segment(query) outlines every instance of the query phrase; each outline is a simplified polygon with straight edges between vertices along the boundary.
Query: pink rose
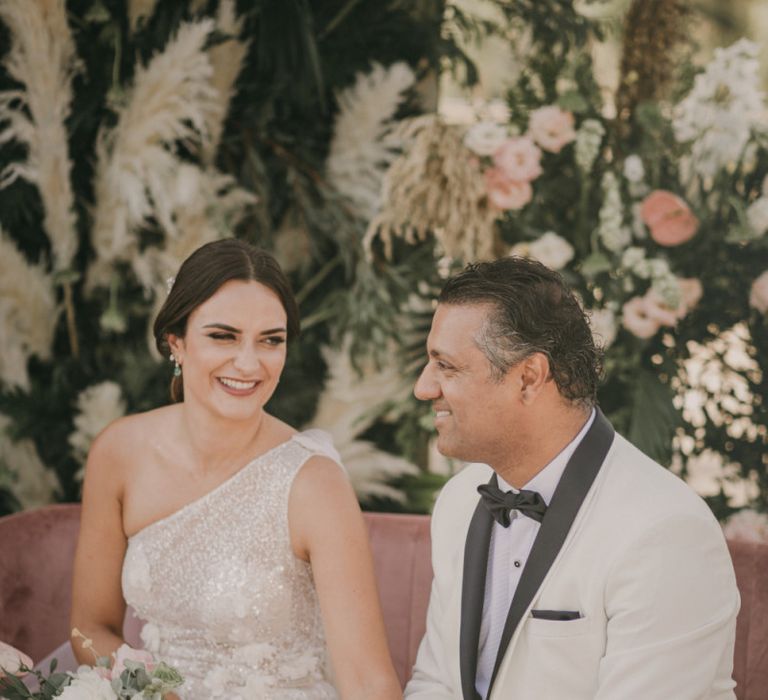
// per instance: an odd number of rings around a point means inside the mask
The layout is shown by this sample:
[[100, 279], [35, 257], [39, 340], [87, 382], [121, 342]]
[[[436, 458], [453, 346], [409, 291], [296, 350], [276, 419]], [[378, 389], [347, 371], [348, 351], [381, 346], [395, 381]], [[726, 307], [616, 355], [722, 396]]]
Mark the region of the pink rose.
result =
[[684, 201], [671, 192], [663, 190], [655, 190], [644, 199], [641, 205], [640, 214], [642, 220], [650, 230], [651, 236], [656, 243], [663, 246], [676, 246], [684, 243], [691, 239], [697, 232], [699, 224], [698, 220]]
[[529, 182], [510, 180], [500, 168], [490, 168], [484, 172], [485, 184], [489, 200], [494, 207], [503, 210], [518, 210], [524, 207], [532, 198], [532, 188]]
[[529, 129], [529, 134], [541, 148], [549, 152], [558, 153], [566, 145], [574, 140], [576, 136], [574, 128], [574, 117], [570, 112], [564, 111], [554, 105], [537, 108], [530, 114]]
[[649, 315], [645, 299], [641, 297], [634, 297], [623, 305], [622, 310], [622, 325], [634, 335], [639, 338], [646, 339], [651, 337], [660, 329], [660, 323]]
[[525, 181], [531, 181], [540, 175], [542, 171], [540, 164], [541, 151], [528, 136], [519, 136], [507, 139], [496, 151], [493, 157], [495, 165], [504, 172], [508, 179], [518, 182]]
[[755, 279], [751, 287], [749, 300], [749, 304], [760, 312], [764, 314], [768, 313], [768, 269]]
[[146, 650], [136, 649], [126, 644], [122, 644], [114, 654], [114, 662], [111, 671], [112, 678], [118, 678], [126, 668], [125, 661], [131, 661], [143, 664], [147, 671], [151, 673], [155, 666], [154, 656]]

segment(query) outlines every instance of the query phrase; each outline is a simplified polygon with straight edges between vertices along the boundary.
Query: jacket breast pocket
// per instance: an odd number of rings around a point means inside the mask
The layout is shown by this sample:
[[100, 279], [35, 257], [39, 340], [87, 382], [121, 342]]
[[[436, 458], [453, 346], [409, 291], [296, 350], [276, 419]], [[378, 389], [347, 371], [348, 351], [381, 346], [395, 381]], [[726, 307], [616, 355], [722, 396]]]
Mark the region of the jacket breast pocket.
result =
[[540, 638], [552, 638], [569, 637], [581, 635], [589, 633], [591, 626], [591, 620], [587, 617], [581, 617], [573, 619], [553, 619], [538, 617], [529, 617], [526, 621], [525, 626], [529, 635]]

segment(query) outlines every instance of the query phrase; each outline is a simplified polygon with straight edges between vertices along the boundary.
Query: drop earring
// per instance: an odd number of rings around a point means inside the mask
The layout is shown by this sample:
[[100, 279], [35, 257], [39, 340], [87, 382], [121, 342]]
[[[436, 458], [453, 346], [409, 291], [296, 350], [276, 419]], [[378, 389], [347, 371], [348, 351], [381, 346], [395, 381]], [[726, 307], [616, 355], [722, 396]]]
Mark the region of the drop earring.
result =
[[172, 355], [172, 359], [174, 363], [173, 376], [177, 377], [181, 376], [182, 372], [181, 366], [178, 360], [175, 355]]

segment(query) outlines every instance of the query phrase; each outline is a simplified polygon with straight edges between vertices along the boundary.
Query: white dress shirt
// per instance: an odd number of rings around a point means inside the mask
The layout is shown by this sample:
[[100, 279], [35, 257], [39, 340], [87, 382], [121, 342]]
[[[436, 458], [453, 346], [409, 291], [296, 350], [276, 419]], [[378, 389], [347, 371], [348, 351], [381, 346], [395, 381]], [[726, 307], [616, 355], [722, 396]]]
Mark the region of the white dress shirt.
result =
[[[540, 523], [513, 510], [510, 515], [512, 521], [507, 529], [494, 521], [491, 533], [482, 618], [480, 631], [478, 661], [476, 679], [476, 688], [482, 698], [486, 698], [508, 612], [522, 572], [540, 527]], [[575, 438], [547, 465], [522, 488], [538, 492], [548, 506], [566, 466], [572, 455], [592, 424], [596, 413], [593, 408], [591, 415]], [[519, 491], [497, 476], [499, 488], [503, 491]]]

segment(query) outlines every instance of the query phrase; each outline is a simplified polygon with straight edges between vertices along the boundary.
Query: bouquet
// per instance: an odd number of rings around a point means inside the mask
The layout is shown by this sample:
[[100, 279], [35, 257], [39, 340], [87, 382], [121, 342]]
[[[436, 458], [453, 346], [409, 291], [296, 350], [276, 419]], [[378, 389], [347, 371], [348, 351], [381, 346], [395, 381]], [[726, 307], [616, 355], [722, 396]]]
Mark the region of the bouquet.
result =
[[[47, 676], [22, 662], [16, 672], [0, 677], [0, 697], [9, 700], [50, 700], [57, 697], [61, 700], [161, 700], [165, 694], [170, 692], [182, 685], [183, 679], [177, 671], [163, 662], [156, 662], [149, 652], [132, 648], [124, 643], [111, 657], [95, 655], [96, 661], [94, 666], [83, 665], [75, 672], [56, 672], [57, 660], [52, 661]], [[20, 678], [27, 673], [32, 673], [38, 679], [39, 689], [35, 691], [29, 689]], [[93, 650], [92, 641], [84, 637], [83, 647]], [[82, 636], [77, 630], [73, 630], [73, 636]]]

